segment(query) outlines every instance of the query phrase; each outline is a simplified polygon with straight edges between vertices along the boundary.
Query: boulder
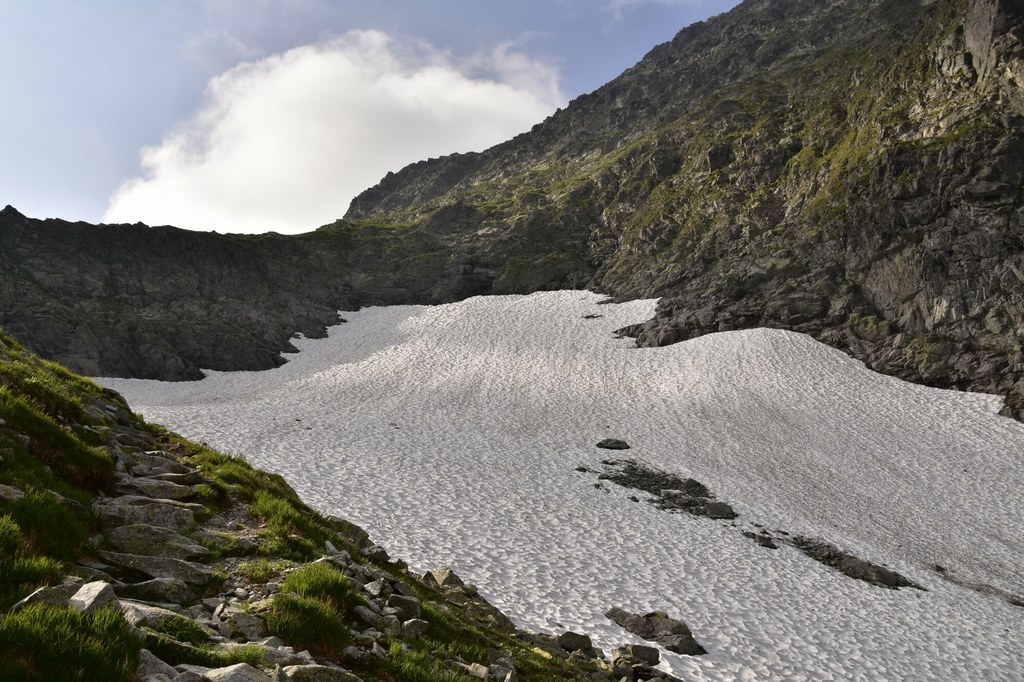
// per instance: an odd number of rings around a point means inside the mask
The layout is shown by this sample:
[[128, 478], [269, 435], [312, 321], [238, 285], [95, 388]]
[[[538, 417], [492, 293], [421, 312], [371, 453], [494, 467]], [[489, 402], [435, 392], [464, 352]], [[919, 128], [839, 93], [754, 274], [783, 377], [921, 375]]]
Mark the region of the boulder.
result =
[[261, 671], [246, 663], [240, 663], [231, 666], [210, 670], [204, 673], [205, 678], [211, 682], [271, 682], [271, 678]]
[[213, 573], [212, 569], [204, 565], [173, 558], [154, 556], [146, 556], [104, 551], [100, 551], [99, 556], [112, 565], [140, 572], [155, 578], [166, 577], [180, 580], [189, 585], [200, 586], [207, 584], [212, 577]]
[[701, 514], [713, 519], [732, 519], [738, 516], [731, 506], [723, 502], [708, 502], [703, 506]]
[[18, 501], [24, 498], [25, 495], [23, 491], [15, 487], [0, 484], [0, 501]]
[[112, 546], [120, 552], [139, 555], [158, 556], [180, 559], [201, 558], [209, 555], [210, 551], [201, 545], [171, 529], [139, 524], [130, 524], [111, 529], [107, 534]]
[[179, 674], [177, 670], [157, 657], [147, 649], [140, 650], [139, 664], [137, 671], [137, 676], [141, 682], [147, 682], [162, 675], [169, 679], [174, 680]]
[[419, 618], [421, 614], [421, 605], [420, 600], [413, 597], [409, 597], [397, 594], [393, 594], [386, 600], [386, 606], [391, 609], [394, 609], [394, 614], [402, 621]]
[[557, 637], [556, 642], [561, 648], [568, 651], [588, 650], [592, 648], [592, 642], [589, 636], [571, 631], [567, 631]]
[[449, 565], [430, 571], [429, 574], [440, 587], [462, 587], [464, 583]]
[[429, 627], [428, 621], [417, 618], [405, 620], [402, 624], [401, 632], [404, 637], [413, 638], [420, 637], [426, 633]]
[[670, 651], [684, 655], [701, 655], [707, 653], [693, 637], [687, 625], [681, 621], [672, 618], [663, 612], [653, 612], [640, 616], [618, 608], [612, 608], [604, 615], [627, 631], [649, 641], [653, 641]]
[[71, 598], [67, 604], [71, 607], [85, 613], [91, 613], [107, 605], [118, 606], [117, 596], [110, 584], [104, 581], [96, 581], [82, 585]]
[[644, 645], [632, 644], [627, 644], [624, 648], [626, 653], [633, 659], [641, 663], [652, 665], [657, 665], [660, 661], [660, 653], [657, 648]]
[[251, 641], [256, 641], [265, 637], [267, 633], [265, 620], [259, 617], [235, 607], [232, 607], [224, 611], [224, 617], [245, 636], [246, 640]]
[[141, 627], [153, 624], [164, 618], [179, 616], [176, 612], [168, 609], [147, 604], [125, 600], [120, 602], [121, 606], [121, 610], [126, 622], [134, 627]]
[[630, 449], [630, 445], [625, 440], [607, 438], [602, 440], [596, 444], [596, 447], [604, 449], [615, 450], [625, 450]]
[[99, 516], [105, 527], [113, 527], [134, 524], [140, 524], [170, 529], [179, 532], [189, 531], [196, 526], [194, 512], [204, 509], [201, 505], [186, 504], [170, 500], [155, 500], [151, 498], [138, 496], [121, 496], [119, 497], [102, 499], [94, 502], [93, 509]]
[[192, 602], [195, 596], [192, 590], [181, 580], [170, 578], [155, 578], [144, 582], [116, 586], [114, 589], [119, 597], [135, 599], [150, 602], [177, 604], [184, 604]]
[[67, 605], [69, 601], [79, 590], [82, 586], [81, 582], [76, 580], [57, 586], [39, 588], [17, 603], [11, 608], [11, 612], [16, 612], [32, 604], [39, 603], [50, 605], [56, 605], [60, 606]]
[[118, 482], [117, 488], [119, 492], [130, 494], [137, 494], [152, 498], [176, 500], [185, 500], [195, 496], [196, 492], [194, 487], [146, 477], [128, 477]]

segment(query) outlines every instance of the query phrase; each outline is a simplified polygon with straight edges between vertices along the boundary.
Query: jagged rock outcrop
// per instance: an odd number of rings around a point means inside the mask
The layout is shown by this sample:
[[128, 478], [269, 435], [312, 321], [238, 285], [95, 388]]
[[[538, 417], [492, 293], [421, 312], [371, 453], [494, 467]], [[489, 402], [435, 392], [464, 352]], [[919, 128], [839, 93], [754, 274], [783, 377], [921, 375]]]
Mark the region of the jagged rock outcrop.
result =
[[642, 345], [662, 345], [720, 330], [769, 325], [804, 332], [854, 354], [876, 369], [932, 385], [1007, 394], [1007, 415], [1024, 415], [1024, 11], [1012, 0], [940, 0], [911, 4], [889, 0], [748, 0], [726, 14], [687, 28], [607, 85], [574, 101], [534, 129], [488, 151], [420, 162], [388, 176], [354, 200], [344, 220], [299, 238], [198, 236], [145, 226], [94, 226], [28, 220], [9, 209], [0, 216], [0, 321], [34, 348], [90, 373], [181, 378], [198, 376], [198, 367], [237, 369], [274, 365], [293, 330], [316, 335], [339, 308], [376, 303], [441, 302], [477, 294], [527, 292], [554, 287], [589, 287], [621, 297], [663, 296], [656, 318], [627, 330]]

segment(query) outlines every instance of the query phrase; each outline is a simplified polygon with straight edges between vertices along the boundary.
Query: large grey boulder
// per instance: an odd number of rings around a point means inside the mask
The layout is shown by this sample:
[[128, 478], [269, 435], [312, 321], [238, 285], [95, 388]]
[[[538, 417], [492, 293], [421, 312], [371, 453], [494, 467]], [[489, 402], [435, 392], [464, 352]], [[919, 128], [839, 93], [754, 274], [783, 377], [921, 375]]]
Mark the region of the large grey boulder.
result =
[[135, 524], [141, 524], [165, 528], [180, 532], [187, 532], [196, 526], [194, 513], [204, 509], [201, 505], [184, 503], [170, 500], [158, 500], [142, 496], [121, 496], [97, 500], [92, 507], [99, 516], [105, 527], [113, 527]]
[[119, 597], [159, 603], [184, 604], [192, 602], [195, 598], [194, 592], [183, 581], [172, 578], [155, 578], [144, 582], [115, 586], [114, 589]]
[[105, 551], [100, 551], [99, 555], [105, 561], [113, 565], [141, 572], [154, 577], [167, 577], [180, 580], [190, 585], [199, 586], [207, 584], [212, 577], [214, 571], [209, 567], [204, 565], [173, 558], [154, 556], [146, 556]]
[[137, 494], [158, 499], [185, 500], [195, 496], [197, 490], [192, 486], [180, 485], [172, 482], [143, 477], [128, 477], [118, 482], [117, 490], [124, 494]]
[[97, 581], [83, 585], [70, 599], [68, 603], [72, 608], [89, 614], [108, 605], [118, 606], [118, 599], [110, 584], [104, 581]]
[[123, 553], [181, 559], [201, 558], [209, 555], [210, 551], [196, 542], [171, 529], [141, 524], [131, 524], [112, 529], [108, 533], [108, 539], [115, 549]]
[[271, 678], [261, 671], [246, 663], [241, 663], [230, 666], [207, 671], [204, 675], [209, 682], [271, 682]]

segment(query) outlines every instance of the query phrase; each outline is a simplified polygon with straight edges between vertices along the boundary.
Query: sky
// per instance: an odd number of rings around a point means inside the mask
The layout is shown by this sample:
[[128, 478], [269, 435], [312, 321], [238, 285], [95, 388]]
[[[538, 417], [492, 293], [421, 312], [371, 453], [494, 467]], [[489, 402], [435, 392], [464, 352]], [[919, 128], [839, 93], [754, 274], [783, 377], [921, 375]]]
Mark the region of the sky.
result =
[[10, 204], [30, 217], [103, 222], [141, 222], [223, 232], [306, 232], [343, 216], [353, 196], [411, 162], [456, 152], [479, 151], [526, 131], [577, 96], [600, 87], [689, 24], [730, 9], [739, 0], [521, 0], [515, 4], [490, 0], [389, 0], [373, 3], [339, 0], [0, 0], [0, 20], [6, 37], [0, 43], [0, 206]]

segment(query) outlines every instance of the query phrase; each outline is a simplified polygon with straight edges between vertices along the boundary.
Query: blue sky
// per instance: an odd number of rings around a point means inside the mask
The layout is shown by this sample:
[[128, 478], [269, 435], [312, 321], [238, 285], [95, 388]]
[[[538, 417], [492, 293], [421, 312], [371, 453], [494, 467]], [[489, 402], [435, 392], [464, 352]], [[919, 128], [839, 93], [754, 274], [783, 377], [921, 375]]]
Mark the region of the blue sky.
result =
[[0, 206], [10, 203], [27, 215], [75, 220], [143, 222], [226, 232], [307, 231], [342, 215], [354, 193], [371, 186], [385, 173], [422, 158], [486, 148], [530, 127], [574, 97], [601, 86], [688, 24], [730, 9], [738, 0], [522, 0], [512, 3], [483, 0], [386, 0], [371, 3], [345, 0], [0, 0], [0, 18], [6, 38], [0, 42], [0, 92]]

